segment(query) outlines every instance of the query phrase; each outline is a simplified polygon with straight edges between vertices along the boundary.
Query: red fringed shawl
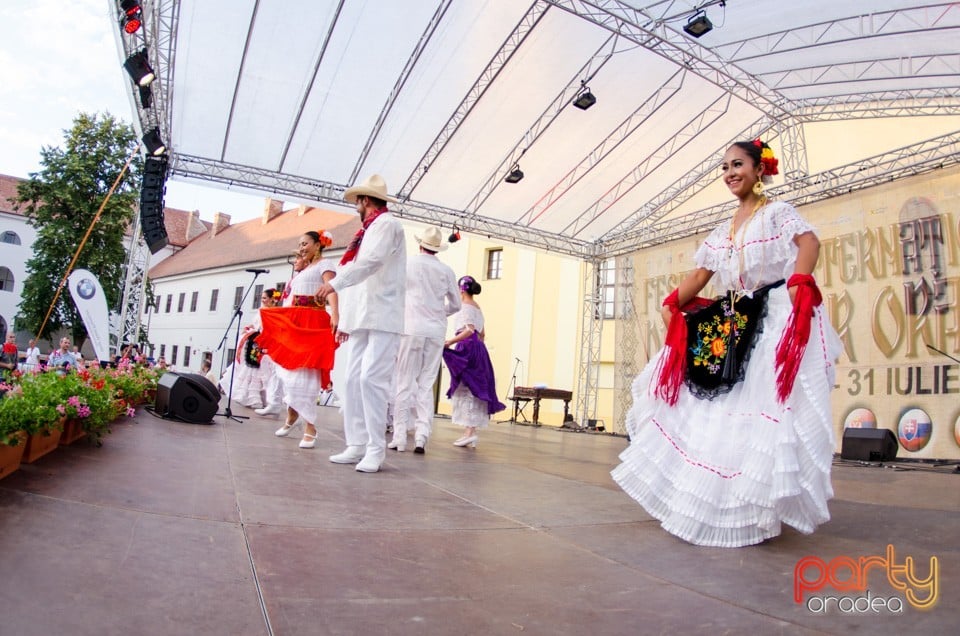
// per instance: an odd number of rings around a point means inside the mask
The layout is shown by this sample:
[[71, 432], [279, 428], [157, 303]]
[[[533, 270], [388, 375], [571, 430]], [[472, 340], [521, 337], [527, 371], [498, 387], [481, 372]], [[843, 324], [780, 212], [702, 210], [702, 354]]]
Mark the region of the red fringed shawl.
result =
[[790, 319], [785, 327], [776, 351], [777, 387], [778, 399], [783, 404], [791, 393], [810, 335], [810, 324], [816, 307], [822, 303], [822, 296], [812, 275], [804, 274], [793, 274], [787, 282], [787, 288], [796, 286], [797, 290]]
[[661, 359], [658, 370], [658, 384], [655, 394], [669, 404], [674, 406], [677, 402], [680, 388], [684, 381], [686, 366], [687, 326], [682, 312], [693, 311], [707, 307], [713, 302], [709, 299], [700, 297], [695, 297], [681, 308], [677, 288], [663, 301], [663, 306], [670, 308], [672, 314], [667, 331], [665, 345], [667, 351]]

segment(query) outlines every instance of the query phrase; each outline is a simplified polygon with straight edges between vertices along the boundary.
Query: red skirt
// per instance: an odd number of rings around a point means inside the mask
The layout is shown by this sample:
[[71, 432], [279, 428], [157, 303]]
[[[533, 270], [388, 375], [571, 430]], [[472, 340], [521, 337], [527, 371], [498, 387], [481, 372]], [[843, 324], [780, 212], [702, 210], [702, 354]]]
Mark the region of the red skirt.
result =
[[285, 369], [291, 370], [303, 368], [316, 369], [332, 369], [334, 364], [334, 353], [337, 346], [331, 327], [329, 314], [323, 308], [293, 307], [260, 308], [262, 327], [261, 334], [255, 341], [273, 361]]

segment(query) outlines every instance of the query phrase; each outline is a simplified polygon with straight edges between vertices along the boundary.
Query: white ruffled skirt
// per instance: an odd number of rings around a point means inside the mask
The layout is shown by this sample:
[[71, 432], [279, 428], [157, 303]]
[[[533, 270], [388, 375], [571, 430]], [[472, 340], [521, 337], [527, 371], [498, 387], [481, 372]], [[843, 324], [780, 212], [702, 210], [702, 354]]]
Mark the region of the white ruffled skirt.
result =
[[612, 471], [613, 479], [669, 532], [696, 545], [730, 547], [750, 545], [778, 535], [783, 522], [808, 535], [830, 518], [826, 502], [833, 497], [830, 470], [835, 445], [829, 396], [834, 383], [835, 363], [843, 347], [820, 307], [811, 322], [811, 334], [791, 396], [783, 406], [776, 399], [775, 350], [792, 308], [785, 286], [770, 291], [762, 333], [758, 334], [743, 380], [730, 391], [711, 400], [695, 398], [685, 386], [681, 387], [678, 403], [673, 408], [654, 396], [656, 368], [663, 350], [651, 360], [632, 385], [634, 402], [625, 422], [632, 443], [620, 456], [622, 463]]

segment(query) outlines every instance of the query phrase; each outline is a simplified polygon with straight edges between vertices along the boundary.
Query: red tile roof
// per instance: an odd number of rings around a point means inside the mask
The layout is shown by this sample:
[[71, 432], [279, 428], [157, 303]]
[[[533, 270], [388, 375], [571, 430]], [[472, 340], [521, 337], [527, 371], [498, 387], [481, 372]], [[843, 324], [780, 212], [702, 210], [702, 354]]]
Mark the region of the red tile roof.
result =
[[326, 229], [334, 236], [332, 249], [345, 248], [360, 226], [359, 215], [308, 207], [302, 215], [299, 208], [293, 208], [279, 214], [266, 224], [259, 218], [231, 225], [214, 235], [209, 231], [192, 240], [185, 248], [165, 259], [150, 269], [149, 276], [153, 279], [233, 265], [237, 265], [287, 257], [297, 248], [297, 240], [305, 231]]
[[0, 174], [0, 212], [22, 215], [22, 213], [14, 210], [14, 205], [7, 199], [16, 198], [17, 194], [17, 185], [25, 179], [12, 176]]
[[[172, 208], [164, 207], [164, 223], [168, 237], [169, 244], [178, 247], [185, 247], [189, 242], [187, 235], [188, 224], [193, 213], [188, 211]], [[209, 222], [200, 220], [204, 227], [204, 232], [208, 231], [213, 225]]]

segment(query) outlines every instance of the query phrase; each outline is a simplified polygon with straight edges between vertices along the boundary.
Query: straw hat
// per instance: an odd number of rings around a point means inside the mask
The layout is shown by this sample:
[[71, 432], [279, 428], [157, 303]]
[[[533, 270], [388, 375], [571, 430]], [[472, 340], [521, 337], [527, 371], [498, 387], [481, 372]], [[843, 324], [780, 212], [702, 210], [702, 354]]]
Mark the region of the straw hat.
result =
[[373, 197], [390, 202], [399, 202], [399, 200], [387, 194], [387, 187], [383, 178], [377, 174], [373, 174], [364, 181], [347, 189], [344, 193], [344, 200], [352, 204], [356, 202], [358, 196], [368, 196]]
[[429, 227], [420, 233], [415, 233], [415, 238], [420, 246], [431, 251], [436, 252], [447, 250], [448, 245], [443, 242], [443, 238], [440, 230], [435, 227]]

